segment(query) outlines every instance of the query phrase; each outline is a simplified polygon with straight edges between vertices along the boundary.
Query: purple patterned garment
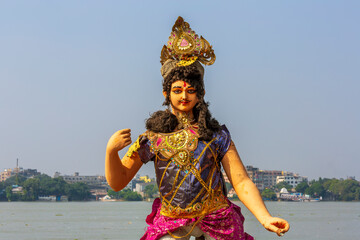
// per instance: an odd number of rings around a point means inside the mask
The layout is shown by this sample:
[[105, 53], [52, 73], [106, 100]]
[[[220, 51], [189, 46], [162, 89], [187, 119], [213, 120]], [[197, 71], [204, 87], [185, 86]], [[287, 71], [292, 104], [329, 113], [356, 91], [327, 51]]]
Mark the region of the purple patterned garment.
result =
[[[204, 217], [200, 219], [199, 215], [194, 214], [194, 216], [181, 218], [165, 216], [167, 214], [161, 214], [161, 201], [158, 197], [153, 204], [152, 213], [147, 217], [146, 221], [149, 225], [145, 234], [140, 240], [156, 240], [168, 234], [168, 232], [174, 232], [182, 227], [196, 224], [204, 232], [216, 239], [230, 240], [251, 240], [254, 238], [244, 232], [243, 226], [244, 218], [239, 207], [230, 202], [226, 197], [225, 185], [220, 168], [220, 162], [230, 147], [231, 139], [230, 134], [225, 125], [223, 125], [221, 131], [215, 135], [213, 141], [209, 142], [199, 141], [197, 147], [194, 151], [194, 159], [199, 159], [195, 167], [204, 183], [209, 181], [206, 179], [211, 179], [209, 188], [214, 190], [220, 189], [224, 202], [214, 211], [206, 213]], [[172, 206], [179, 206], [183, 208], [187, 207], [190, 202], [199, 203], [203, 203], [203, 199], [207, 199], [208, 195], [207, 191], [203, 191], [203, 184], [192, 174], [187, 174], [187, 171], [183, 171], [177, 166], [168, 161], [155, 161], [156, 157], [155, 153], [151, 151], [151, 142], [144, 134], [139, 138], [140, 147], [137, 151], [142, 161], [146, 163], [149, 161], [154, 161], [158, 185], [161, 196], [167, 196], [169, 192], [172, 192], [174, 182], [177, 182], [175, 176], [180, 176], [181, 182], [176, 191], [176, 196], [172, 197], [170, 195], [166, 201], [170, 201]], [[161, 176], [165, 176], [166, 180], [161, 182]], [[154, 138], [153, 143], [157, 144], [158, 139]]]
[[[255, 238], [244, 232], [243, 228], [244, 218], [239, 207], [229, 201], [229, 207], [218, 210], [205, 216], [198, 224], [199, 228], [204, 232], [216, 239], [229, 240], [252, 240]], [[161, 200], [158, 198], [154, 200], [152, 208], [152, 213], [148, 215], [146, 221], [148, 225], [147, 230], [143, 237], [139, 240], [156, 240], [168, 234], [168, 231], [173, 232], [181, 227], [191, 225], [197, 222], [199, 218], [185, 219], [186, 218], [179, 219], [167, 217], [160, 214]]]

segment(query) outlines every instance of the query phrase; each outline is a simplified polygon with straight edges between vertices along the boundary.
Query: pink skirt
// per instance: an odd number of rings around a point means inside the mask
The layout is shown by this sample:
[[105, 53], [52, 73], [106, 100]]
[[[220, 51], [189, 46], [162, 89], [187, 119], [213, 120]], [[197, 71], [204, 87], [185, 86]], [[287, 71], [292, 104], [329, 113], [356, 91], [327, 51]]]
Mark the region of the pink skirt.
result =
[[[244, 232], [243, 224], [245, 219], [241, 213], [240, 207], [234, 204], [229, 201], [229, 207], [223, 208], [209, 214], [199, 221], [197, 225], [201, 230], [216, 239], [229, 240], [252, 240], [255, 238]], [[169, 233], [167, 231], [175, 232], [178, 228], [191, 225], [197, 222], [198, 218], [187, 219], [183, 218], [176, 219], [160, 215], [161, 202], [159, 198], [154, 200], [152, 208], [152, 213], [147, 216], [146, 221], [148, 225], [146, 232], [140, 240], [156, 240]]]

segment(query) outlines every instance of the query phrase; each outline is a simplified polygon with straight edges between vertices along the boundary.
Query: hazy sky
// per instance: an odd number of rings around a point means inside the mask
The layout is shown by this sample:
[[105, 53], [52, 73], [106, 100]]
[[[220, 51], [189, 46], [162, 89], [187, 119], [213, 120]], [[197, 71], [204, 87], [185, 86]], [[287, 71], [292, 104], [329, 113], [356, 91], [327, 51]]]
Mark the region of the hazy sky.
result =
[[[105, 149], [109, 137], [116, 131], [123, 128], [132, 128], [133, 140], [145, 130], [144, 121], [150, 113], [162, 108], [163, 97], [161, 92], [160, 53], [162, 46], [166, 43], [176, 18], [181, 15], [199, 35], [204, 36], [213, 46], [217, 59], [214, 65], [205, 68], [206, 99], [215, 118], [228, 127], [244, 163], [266, 170], [282, 170], [295, 172], [312, 179], [320, 177], [346, 178], [353, 175], [360, 181], [360, 72], [360, 27], [360, 1], [267, 1], [182, 1], [101, 1], [0, 1], [0, 169], [15, 167], [17, 157], [22, 168], [34, 168], [52, 176], [56, 170], [63, 174], [104, 175], [104, 163]], [[142, 166], [140, 173], [155, 176], [152, 163]]]

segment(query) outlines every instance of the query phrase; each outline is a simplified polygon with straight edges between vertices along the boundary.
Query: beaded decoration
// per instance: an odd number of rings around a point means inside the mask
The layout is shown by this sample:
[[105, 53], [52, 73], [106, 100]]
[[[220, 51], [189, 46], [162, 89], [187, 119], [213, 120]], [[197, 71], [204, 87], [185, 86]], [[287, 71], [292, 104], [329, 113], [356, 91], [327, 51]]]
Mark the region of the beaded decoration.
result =
[[164, 45], [161, 52], [161, 64], [164, 64], [166, 60], [171, 59], [178, 60], [177, 66], [187, 66], [192, 64], [197, 60], [205, 65], [212, 65], [215, 61], [216, 57], [212, 48], [208, 41], [201, 36], [199, 37], [190, 27], [189, 23], [185, 22], [181, 16], [179, 16], [172, 29], [172, 31], [166, 46]]

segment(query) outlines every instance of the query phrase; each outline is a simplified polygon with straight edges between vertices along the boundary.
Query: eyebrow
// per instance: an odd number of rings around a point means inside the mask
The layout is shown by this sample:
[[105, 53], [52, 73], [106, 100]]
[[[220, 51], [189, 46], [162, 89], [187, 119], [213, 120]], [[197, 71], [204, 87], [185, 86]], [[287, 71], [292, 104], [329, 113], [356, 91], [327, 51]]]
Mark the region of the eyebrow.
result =
[[[183, 89], [182, 88], [184, 87], [180, 86], [173, 86], [172, 89], [177, 88]], [[190, 86], [188, 87], [186, 88], [188, 89], [195, 89], [195, 87]]]

